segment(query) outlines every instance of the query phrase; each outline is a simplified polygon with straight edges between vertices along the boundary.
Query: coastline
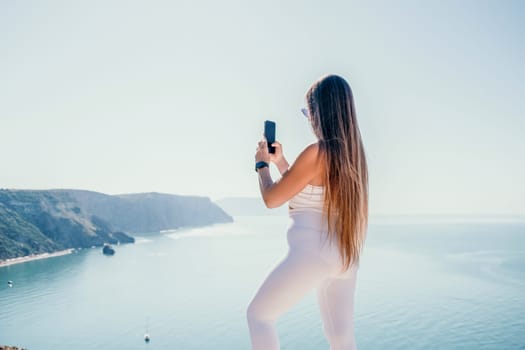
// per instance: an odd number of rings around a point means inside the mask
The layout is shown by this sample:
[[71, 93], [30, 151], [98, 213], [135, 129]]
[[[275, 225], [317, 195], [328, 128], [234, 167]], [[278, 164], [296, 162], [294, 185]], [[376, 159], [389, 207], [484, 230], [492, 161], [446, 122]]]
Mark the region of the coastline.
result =
[[50, 253], [35, 254], [27, 256], [8, 259], [4, 260], [0, 260], [0, 268], [3, 267], [26, 262], [54, 257], [66, 255], [70, 254], [75, 250], [72, 248], [70, 249], [63, 250]]

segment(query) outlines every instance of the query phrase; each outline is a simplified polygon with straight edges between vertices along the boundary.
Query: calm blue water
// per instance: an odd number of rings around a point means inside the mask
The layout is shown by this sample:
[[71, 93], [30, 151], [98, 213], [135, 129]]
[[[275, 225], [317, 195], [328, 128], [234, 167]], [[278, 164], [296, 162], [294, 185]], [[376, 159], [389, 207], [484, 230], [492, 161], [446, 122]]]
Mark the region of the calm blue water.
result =
[[[235, 223], [183, 231], [171, 234], [145, 235], [138, 238], [136, 244], [118, 246], [116, 256], [104, 257], [99, 249], [88, 249], [75, 254], [0, 268], [0, 343], [27, 347], [31, 350], [62, 349], [249, 349], [249, 341], [245, 315], [246, 306], [265, 276], [286, 252], [287, 217], [236, 217]], [[360, 350], [389, 349], [525, 349], [525, 223], [436, 223], [384, 222], [371, 225], [358, 277], [355, 314], [357, 343]], [[315, 298], [312, 292], [277, 322], [283, 349], [328, 349], [322, 333], [321, 323]], [[151, 344], [144, 344], [143, 337], [147, 327], [152, 337]], [[14, 288], [7, 288], [7, 280], [14, 280]]]

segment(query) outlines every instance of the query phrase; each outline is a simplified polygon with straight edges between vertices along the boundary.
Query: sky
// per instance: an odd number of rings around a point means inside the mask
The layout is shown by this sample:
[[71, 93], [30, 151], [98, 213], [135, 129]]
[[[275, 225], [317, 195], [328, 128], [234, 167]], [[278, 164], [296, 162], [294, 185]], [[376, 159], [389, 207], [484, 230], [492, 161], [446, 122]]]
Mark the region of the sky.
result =
[[521, 1], [258, 1], [56, 1], [0, 1], [0, 188], [78, 188], [113, 194], [151, 191], [219, 198], [234, 196], [259, 196], [258, 180], [254, 169], [254, 153], [266, 119], [277, 122], [277, 135], [290, 164], [304, 147], [316, 139], [301, 112], [306, 91], [315, 80], [327, 73], [344, 76], [353, 89], [358, 119], [370, 167], [370, 209], [372, 214], [525, 215], [525, 127], [523, 103], [525, 95], [525, 4]]

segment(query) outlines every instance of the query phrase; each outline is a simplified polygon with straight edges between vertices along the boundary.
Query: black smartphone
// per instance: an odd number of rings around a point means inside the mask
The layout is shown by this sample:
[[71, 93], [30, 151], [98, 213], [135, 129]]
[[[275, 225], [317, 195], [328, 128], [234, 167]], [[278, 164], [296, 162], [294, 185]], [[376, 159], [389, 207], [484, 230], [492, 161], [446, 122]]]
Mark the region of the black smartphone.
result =
[[275, 142], [276, 126], [275, 122], [267, 120], [266, 120], [264, 124], [264, 135], [266, 138], [268, 145], [268, 149], [269, 153], [275, 153], [275, 148], [270, 145]]

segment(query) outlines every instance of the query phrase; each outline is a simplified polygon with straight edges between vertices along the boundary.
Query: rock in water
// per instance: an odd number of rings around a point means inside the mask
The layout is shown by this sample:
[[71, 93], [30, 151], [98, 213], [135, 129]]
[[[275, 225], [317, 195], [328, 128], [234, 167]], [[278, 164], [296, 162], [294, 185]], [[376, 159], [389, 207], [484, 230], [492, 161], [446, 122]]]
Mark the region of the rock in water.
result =
[[115, 254], [115, 250], [113, 249], [111, 245], [107, 244], [105, 244], [102, 251], [103, 251], [103, 254], [108, 255], [113, 255]]

